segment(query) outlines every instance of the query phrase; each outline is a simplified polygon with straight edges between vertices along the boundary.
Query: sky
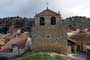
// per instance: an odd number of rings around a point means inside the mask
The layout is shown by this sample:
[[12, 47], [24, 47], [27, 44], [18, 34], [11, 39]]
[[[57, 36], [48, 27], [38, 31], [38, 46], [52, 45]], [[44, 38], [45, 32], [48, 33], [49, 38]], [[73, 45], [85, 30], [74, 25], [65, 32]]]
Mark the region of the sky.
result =
[[11, 17], [16, 16], [27, 17], [32, 18], [36, 15], [35, 14], [40, 12], [44, 10], [45, 8], [46, 10], [47, 4], [48, 1], [48, 8], [56, 12], [60, 11], [60, 12], [62, 16], [62, 18], [66, 18], [72, 16], [83, 16], [90, 17], [90, 6], [89, 8], [90, 4], [90, 0], [0, 0], [0, 16], [1, 18], [5, 17], [9, 17], [13, 16]]

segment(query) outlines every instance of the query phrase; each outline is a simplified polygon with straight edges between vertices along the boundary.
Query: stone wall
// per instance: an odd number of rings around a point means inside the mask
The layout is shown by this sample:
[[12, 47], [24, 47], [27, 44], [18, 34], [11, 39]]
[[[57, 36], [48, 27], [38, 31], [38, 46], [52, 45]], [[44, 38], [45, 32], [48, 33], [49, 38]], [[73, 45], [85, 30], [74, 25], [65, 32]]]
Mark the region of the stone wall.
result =
[[35, 16], [35, 25], [32, 29], [32, 34], [31, 32], [32, 38], [32, 46], [31, 47], [33, 51], [51, 51], [49, 52], [53, 51], [55, 52], [66, 53], [67, 51], [67, 43], [65, 37], [63, 26], [61, 21], [61, 17], [62, 16], [58, 15], [53, 16], [56, 17], [56, 24], [55, 25], [51, 25], [51, 18], [53, 15], [52, 16], [48, 16], [48, 14], [46, 17], [46, 15], [42, 17], [46, 18], [45, 19], [45, 25], [41, 26], [40, 23], [40, 17], [42, 16]]
[[65, 37], [63, 31], [60, 27], [56, 26], [58, 27], [54, 26], [46, 26], [42, 27], [44, 26], [38, 26], [40, 27], [36, 26], [34, 28], [33, 26], [32, 35], [32, 49], [37, 50], [42, 50], [49, 51], [47, 50], [61, 52], [61, 50], [64, 51], [66, 50], [66, 42]]

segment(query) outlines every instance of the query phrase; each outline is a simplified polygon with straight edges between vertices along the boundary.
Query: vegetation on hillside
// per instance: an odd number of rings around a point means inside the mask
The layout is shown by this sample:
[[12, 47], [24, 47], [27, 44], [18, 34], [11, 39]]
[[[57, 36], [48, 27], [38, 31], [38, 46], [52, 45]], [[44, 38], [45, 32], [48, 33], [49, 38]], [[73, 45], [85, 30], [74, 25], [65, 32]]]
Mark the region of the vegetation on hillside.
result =
[[72, 26], [78, 28], [85, 29], [86, 28], [90, 28], [90, 24], [89, 26], [90, 22], [90, 18], [79, 16], [75, 16], [67, 18], [64, 20], [64, 24], [68, 27], [68, 26]]
[[26, 31], [32, 32], [31, 31], [31, 27], [32, 27], [34, 23], [34, 19], [23, 17], [25, 18], [21, 17], [17, 16], [18, 17], [12, 17], [0, 18], [0, 33], [5, 34], [6, 34], [11, 26], [15, 26], [16, 28], [20, 28]]

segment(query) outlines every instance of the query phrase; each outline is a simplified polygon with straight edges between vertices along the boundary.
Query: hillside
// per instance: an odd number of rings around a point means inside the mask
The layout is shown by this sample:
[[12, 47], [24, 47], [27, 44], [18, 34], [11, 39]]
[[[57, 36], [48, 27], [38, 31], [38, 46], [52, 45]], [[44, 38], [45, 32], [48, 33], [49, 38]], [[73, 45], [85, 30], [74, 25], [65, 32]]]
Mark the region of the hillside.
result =
[[90, 24], [89, 26], [90, 22], [90, 18], [79, 16], [72, 16], [74, 17], [69, 17], [63, 20], [63, 24], [64, 23], [66, 29], [69, 28], [69, 29], [73, 29], [74, 30], [78, 28], [81, 29], [87, 29], [85, 28], [90, 29]]
[[24, 18], [18, 16], [16, 17], [12, 17], [0, 18], [0, 33], [5, 34], [6, 34], [11, 26], [14, 26], [16, 28], [20, 28], [26, 31], [29, 31], [30, 33], [31, 29], [31, 28], [34, 23], [34, 19], [24, 17]]

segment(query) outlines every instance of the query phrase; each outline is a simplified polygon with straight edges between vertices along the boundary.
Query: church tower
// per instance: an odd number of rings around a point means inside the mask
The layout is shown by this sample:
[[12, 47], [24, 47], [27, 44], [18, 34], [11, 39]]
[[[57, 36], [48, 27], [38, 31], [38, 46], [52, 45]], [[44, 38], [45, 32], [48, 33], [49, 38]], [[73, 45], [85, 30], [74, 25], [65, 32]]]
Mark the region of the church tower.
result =
[[66, 46], [67, 48], [67, 41], [66, 41], [63, 27], [62, 23], [61, 18], [60, 12], [58, 13], [55, 12], [47, 8], [47, 9], [43, 11], [38, 14], [36, 14], [35, 19], [35, 25], [32, 29], [32, 34], [31, 32], [32, 36], [32, 48], [31, 46], [32, 50], [37, 51], [50, 51], [51, 53], [51, 51], [63, 53], [66, 53], [67, 49]]

